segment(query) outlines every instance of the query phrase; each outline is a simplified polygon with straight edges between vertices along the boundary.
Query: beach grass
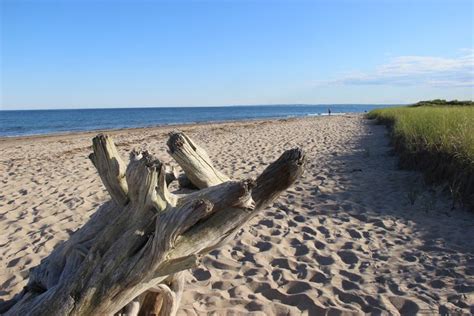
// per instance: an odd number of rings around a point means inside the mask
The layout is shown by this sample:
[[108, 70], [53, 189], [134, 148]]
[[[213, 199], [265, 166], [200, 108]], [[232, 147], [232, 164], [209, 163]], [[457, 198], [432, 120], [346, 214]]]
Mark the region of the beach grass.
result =
[[435, 100], [435, 102], [423, 101], [410, 106], [388, 108], [373, 110], [366, 116], [390, 127], [393, 144], [400, 157], [401, 166], [404, 167], [423, 171], [430, 182], [447, 182], [453, 197], [456, 201], [463, 201], [472, 206], [474, 202], [474, 107], [472, 102], [463, 102], [457, 101], [453, 104], [442, 100]]

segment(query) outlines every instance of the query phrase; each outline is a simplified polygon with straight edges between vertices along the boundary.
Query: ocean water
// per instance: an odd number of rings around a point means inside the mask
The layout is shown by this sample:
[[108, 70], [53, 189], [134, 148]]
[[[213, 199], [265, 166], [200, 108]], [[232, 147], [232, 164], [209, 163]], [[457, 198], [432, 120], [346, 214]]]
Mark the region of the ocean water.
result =
[[281, 118], [326, 115], [329, 107], [333, 114], [350, 113], [359, 113], [386, 106], [386, 105], [349, 105], [276, 105], [242, 106], [210, 107], [184, 107], [138, 108], [88, 109], [0, 111], [0, 137], [22, 136], [99, 130], [155, 126], [188, 123], [226, 121], [271, 118]]

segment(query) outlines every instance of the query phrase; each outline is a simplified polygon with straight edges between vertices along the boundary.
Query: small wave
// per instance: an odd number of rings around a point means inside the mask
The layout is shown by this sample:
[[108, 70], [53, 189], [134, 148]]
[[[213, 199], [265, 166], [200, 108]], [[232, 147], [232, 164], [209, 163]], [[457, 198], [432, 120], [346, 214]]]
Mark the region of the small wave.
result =
[[310, 113], [306, 115], [308, 116], [334, 116], [345, 115], [349, 113], [343, 112], [332, 112], [331, 114], [325, 113]]

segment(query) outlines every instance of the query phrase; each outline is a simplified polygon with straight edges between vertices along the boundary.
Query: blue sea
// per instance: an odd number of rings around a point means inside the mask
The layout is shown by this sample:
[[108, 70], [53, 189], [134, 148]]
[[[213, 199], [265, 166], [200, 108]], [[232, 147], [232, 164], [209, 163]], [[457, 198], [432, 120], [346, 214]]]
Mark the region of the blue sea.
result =
[[172, 107], [138, 108], [83, 109], [59, 110], [6, 110], [0, 111], [0, 137], [35, 135], [113, 129], [156, 126], [189, 123], [227, 121], [257, 119], [298, 117], [326, 115], [329, 107], [333, 114], [350, 113], [359, 113], [386, 106], [388, 105], [354, 105], [348, 104], [346, 105], [268, 105], [246, 106], [200, 107]]

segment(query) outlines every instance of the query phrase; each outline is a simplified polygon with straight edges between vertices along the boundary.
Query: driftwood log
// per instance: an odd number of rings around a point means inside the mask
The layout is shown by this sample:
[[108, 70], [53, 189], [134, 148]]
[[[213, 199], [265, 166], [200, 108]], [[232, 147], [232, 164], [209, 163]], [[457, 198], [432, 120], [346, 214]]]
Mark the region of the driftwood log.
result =
[[93, 153], [89, 156], [112, 200], [103, 204], [84, 226], [73, 234], [38, 265], [30, 271], [29, 280], [25, 288], [12, 299], [0, 304], [0, 313], [10, 315], [172, 315], [176, 313], [183, 288], [182, 271], [197, 265], [201, 257], [233, 237], [240, 228], [260, 210], [271, 203], [302, 174], [305, 160], [302, 150], [297, 148], [285, 151], [280, 158], [268, 166], [256, 180], [233, 181], [214, 167], [206, 152], [182, 132], [172, 132], [168, 141], [169, 152], [183, 170], [188, 180], [199, 190], [186, 194], [169, 193], [168, 184], [177, 178], [176, 171], [166, 166], [147, 152], [131, 152], [128, 167], [119, 154], [111, 138], [105, 135], [99, 135], [93, 139]]

